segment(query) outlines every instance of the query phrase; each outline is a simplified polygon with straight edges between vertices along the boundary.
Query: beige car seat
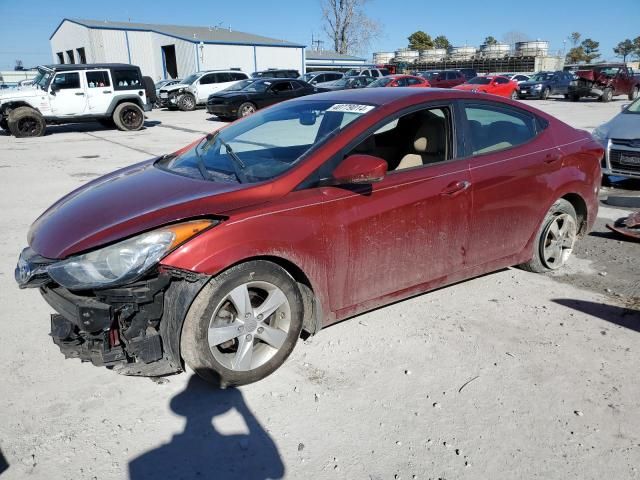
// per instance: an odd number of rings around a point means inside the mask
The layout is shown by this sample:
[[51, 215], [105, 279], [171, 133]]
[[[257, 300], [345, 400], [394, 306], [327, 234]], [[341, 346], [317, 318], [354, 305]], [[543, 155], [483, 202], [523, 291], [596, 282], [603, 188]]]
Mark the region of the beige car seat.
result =
[[444, 128], [444, 119], [429, 119], [420, 127], [416, 133], [413, 145], [414, 152], [406, 154], [401, 160], [395, 170], [406, 169], [442, 161], [446, 159], [446, 142]]

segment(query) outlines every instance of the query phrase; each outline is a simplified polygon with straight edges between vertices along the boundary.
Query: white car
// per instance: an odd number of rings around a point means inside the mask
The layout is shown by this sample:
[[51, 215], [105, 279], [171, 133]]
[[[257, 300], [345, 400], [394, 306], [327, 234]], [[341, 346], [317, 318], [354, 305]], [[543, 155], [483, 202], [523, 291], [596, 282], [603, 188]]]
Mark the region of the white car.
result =
[[108, 127], [116, 126], [119, 130], [140, 130], [144, 123], [144, 112], [151, 110], [152, 106], [147, 100], [153, 93], [153, 85], [150, 79], [151, 89], [145, 87], [146, 82], [137, 66], [125, 64], [91, 64], [83, 65], [67, 64], [61, 65], [38, 66], [38, 73], [31, 86], [0, 91], [0, 128], [7, 130], [16, 137], [31, 137], [43, 135], [47, 124], [56, 124], [87, 121], [97, 121]]
[[159, 102], [161, 106], [172, 108], [178, 108], [183, 111], [190, 111], [195, 109], [197, 105], [205, 105], [209, 96], [236, 84], [238, 82], [250, 78], [246, 73], [235, 70], [217, 70], [215, 71], [205, 71], [194, 73], [183, 80], [179, 83], [173, 85], [162, 87], [159, 92]]

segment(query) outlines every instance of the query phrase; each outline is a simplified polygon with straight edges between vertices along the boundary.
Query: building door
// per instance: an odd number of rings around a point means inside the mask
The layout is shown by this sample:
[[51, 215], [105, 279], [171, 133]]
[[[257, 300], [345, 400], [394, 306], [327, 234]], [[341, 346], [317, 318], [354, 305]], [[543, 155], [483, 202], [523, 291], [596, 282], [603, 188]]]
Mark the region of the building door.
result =
[[164, 78], [171, 78], [173, 79], [178, 78], [177, 65], [175, 47], [175, 45], [166, 45], [161, 47], [162, 51], [163, 61]]

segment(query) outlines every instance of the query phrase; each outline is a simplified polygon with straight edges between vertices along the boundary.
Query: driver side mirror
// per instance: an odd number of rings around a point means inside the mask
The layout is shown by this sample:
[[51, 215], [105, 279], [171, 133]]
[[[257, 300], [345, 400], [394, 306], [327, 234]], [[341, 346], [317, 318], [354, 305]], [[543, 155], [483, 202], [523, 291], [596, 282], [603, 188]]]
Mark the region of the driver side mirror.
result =
[[54, 83], [52, 83], [51, 88], [51, 94], [55, 96], [57, 92], [58, 91], [60, 90], [60, 86]]
[[388, 165], [384, 159], [370, 155], [360, 154], [354, 154], [346, 158], [333, 172], [333, 184], [337, 185], [352, 184], [370, 184], [383, 180], [387, 172]]

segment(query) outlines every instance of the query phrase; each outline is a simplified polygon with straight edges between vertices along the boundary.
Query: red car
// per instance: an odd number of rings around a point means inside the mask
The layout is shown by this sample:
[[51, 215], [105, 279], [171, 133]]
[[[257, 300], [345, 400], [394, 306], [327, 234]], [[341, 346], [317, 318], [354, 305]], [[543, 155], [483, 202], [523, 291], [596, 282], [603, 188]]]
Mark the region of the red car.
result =
[[368, 85], [366, 88], [387, 87], [431, 87], [429, 81], [422, 77], [407, 75], [399, 75], [391, 75], [380, 78]]
[[182, 371], [185, 363], [207, 380], [229, 385], [255, 382], [276, 370], [287, 358], [303, 331], [309, 334], [354, 315], [452, 283], [514, 265], [536, 272], [558, 269], [567, 261], [577, 237], [588, 233], [596, 218], [602, 147], [588, 134], [531, 107], [505, 99], [452, 90], [379, 88], [329, 92], [284, 102], [238, 121], [176, 152], [127, 167], [95, 180], [60, 199], [37, 219], [28, 233], [28, 246], [20, 255], [15, 275], [20, 287], [36, 287], [57, 313], [51, 317], [51, 337], [66, 356], [109, 367], [125, 374], [154, 376]]
[[452, 88], [459, 90], [488, 93], [504, 97], [510, 98], [514, 100], [518, 99], [518, 86], [517, 82], [503, 76], [493, 76], [488, 76], [472, 78], [467, 82]]

